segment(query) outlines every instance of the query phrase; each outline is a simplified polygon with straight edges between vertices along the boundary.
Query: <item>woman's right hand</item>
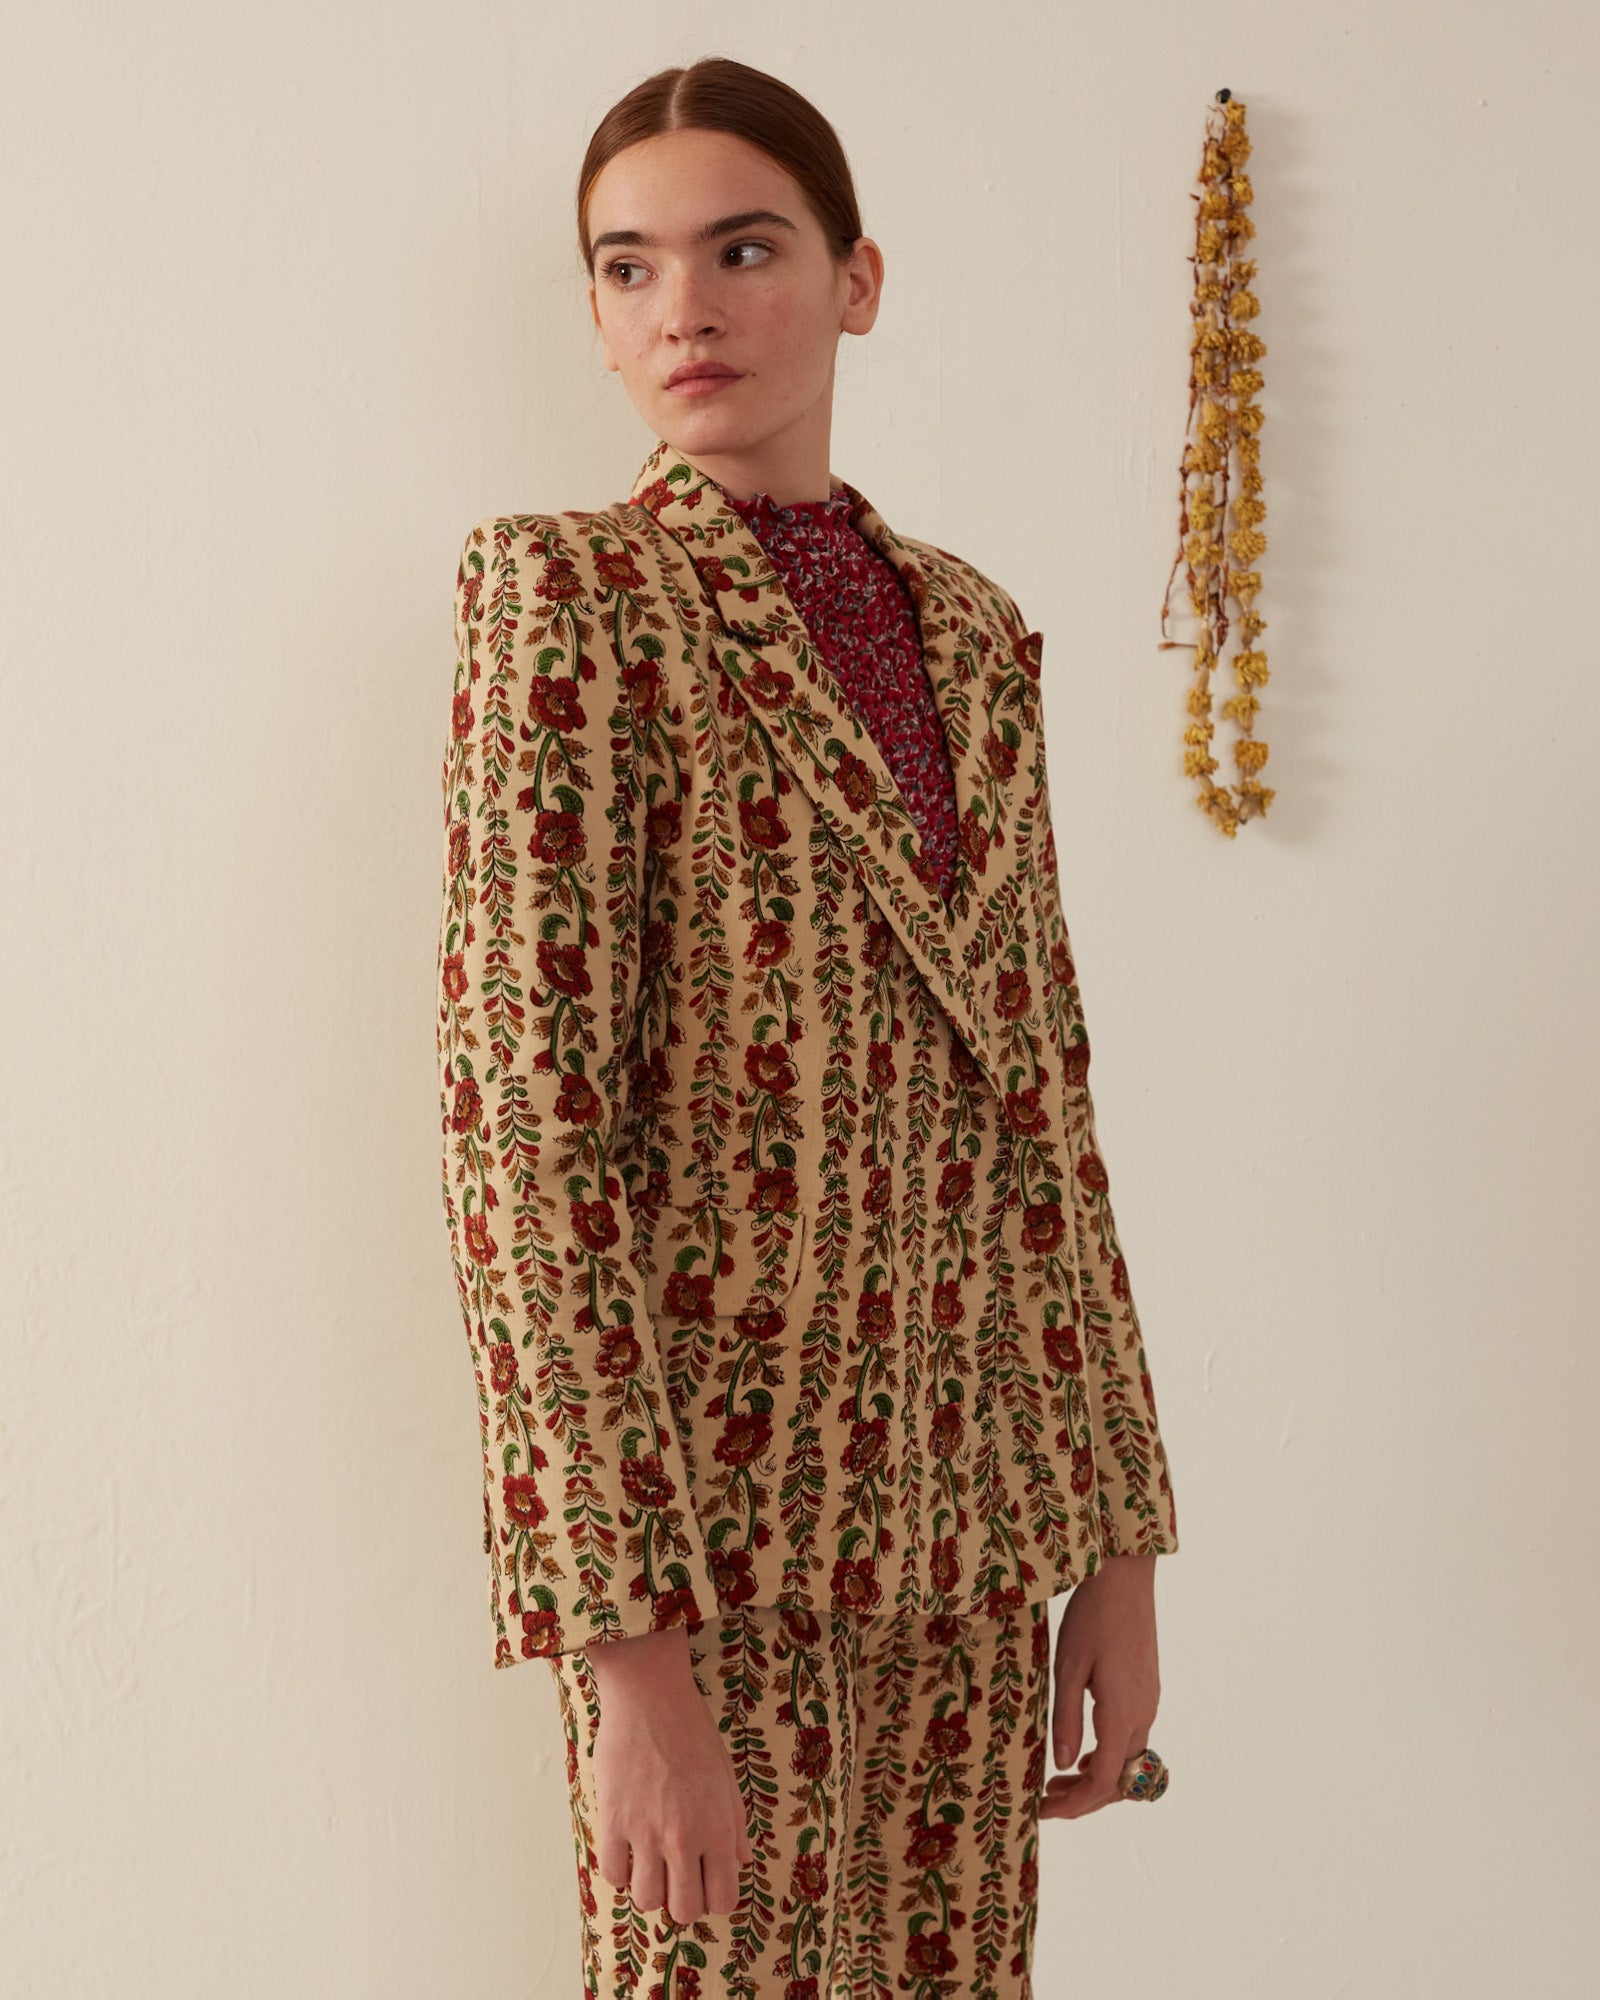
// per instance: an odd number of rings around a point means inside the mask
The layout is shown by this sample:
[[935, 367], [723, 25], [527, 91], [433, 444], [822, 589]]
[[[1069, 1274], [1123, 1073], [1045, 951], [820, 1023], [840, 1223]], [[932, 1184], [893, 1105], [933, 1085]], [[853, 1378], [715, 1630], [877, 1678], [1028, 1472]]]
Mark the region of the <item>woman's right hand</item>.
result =
[[615, 1887], [628, 1887], [637, 1910], [666, 1909], [670, 1921], [682, 1927], [707, 1914], [733, 1915], [740, 1900], [739, 1869], [753, 1858], [741, 1794], [726, 1744], [693, 1674], [687, 1630], [679, 1628], [592, 1645], [585, 1650], [598, 1690], [600, 1718], [592, 1763], [598, 1819], [597, 1872]]

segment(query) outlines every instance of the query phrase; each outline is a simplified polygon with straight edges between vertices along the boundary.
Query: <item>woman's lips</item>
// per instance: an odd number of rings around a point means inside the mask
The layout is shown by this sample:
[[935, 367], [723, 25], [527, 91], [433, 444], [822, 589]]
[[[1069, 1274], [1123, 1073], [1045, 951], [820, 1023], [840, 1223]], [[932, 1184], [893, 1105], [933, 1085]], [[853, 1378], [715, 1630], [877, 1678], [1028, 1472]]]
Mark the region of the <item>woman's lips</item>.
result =
[[680, 395], [696, 395], [705, 394], [731, 385], [743, 377], [737, 374], [724, 373], [720, 374], [692, 376], [668, 385], [668, 392]]

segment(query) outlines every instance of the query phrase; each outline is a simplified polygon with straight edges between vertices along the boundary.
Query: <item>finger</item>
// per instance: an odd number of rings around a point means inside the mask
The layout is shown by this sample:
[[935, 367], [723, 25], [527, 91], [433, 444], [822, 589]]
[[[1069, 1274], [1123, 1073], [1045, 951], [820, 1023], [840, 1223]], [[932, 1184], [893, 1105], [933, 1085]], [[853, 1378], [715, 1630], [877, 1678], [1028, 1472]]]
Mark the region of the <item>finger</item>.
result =
[[596, 1867], [603, 1879], [618, 1889], [628, 1886], [632, 1862], [630, 1843], [619, 1831], [603, 1826], [597, 1846]]
[[1082, 1773], [1057, 1774], [1050, 1778], [1040, 1796], [1039, 1817], [1057, 1818], [1069, 1816], [1068, 1804], [1086, 1780]]
[[1082, 1746], [1087, 1677], [1068, 1669], [1057, 1679], [1055, 1705], [1051, 1723], [1053, 1757], [1058, 1766], [1069, 1767], [1077, 1760]]
[[704, 1887], [705, 1913], [726, 1916], [734, 1914], [740, 1902], [739, 1868], [733, 1848], [720, 1848], [715, 1852], [704, 1852], [701, 1857], [701, 1875]]
[[680, 1848], [669, 1852], [666, 1863], [666, 1913], [671, 1922], [681, 1927], [691, 1924], [706, 1915], [706, 1900], [700, 1853]]
[[632, 1862], [631, 1896], [635, 1909], [642, 1912], [662, 1908], [665, 1896], [665, 1862], [658, 1849], [648, 1848], [643, 1851], [635, 1849]]
[[1098, 1739], [1094, 1749], [1083, 1761], [1083, 1783], [1072, 1803], [1071, 1816], [1078, 1816], [1098, 1809], [1118, 1798], [1117, 1788], [1124, 1759], [1123, 1749], [1126, 1739], [1126, 1731]]

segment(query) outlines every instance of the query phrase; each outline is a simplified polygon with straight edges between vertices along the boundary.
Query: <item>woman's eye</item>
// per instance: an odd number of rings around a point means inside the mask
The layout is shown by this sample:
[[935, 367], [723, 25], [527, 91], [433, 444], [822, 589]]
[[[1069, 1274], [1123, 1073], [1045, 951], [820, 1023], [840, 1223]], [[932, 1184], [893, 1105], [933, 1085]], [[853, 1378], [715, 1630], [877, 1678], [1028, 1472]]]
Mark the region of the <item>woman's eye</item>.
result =
[[[641, 267], [633, 260], [618, 258], [605, 263], [602, 268], [602, 273], [606, 280], [620, 289], [634, 289], [625, 274]], [[761, 260], [771, 254], [772, 246], [756, 240], [742, 240], [728, 246], [727, 254], [749, 251], [759, 252]]]

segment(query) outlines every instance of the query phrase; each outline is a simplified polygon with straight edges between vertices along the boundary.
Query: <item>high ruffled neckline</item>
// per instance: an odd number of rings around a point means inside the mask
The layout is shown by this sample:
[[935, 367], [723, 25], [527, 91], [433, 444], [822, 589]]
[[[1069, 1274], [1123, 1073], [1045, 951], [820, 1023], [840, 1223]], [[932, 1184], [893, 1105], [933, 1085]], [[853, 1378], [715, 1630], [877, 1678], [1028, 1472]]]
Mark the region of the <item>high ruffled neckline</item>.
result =
[[746, 499], [737, 499], [723, 491], [730, 504], [749, 522], [755, 520], [791, 527], [811, 524], [820, 526], [848, 522], [853, 512], [854, 502], [849, 492], [843, 488], [824, 499], [809, 499], [780, 504], [767, 492], [759, 490]]

